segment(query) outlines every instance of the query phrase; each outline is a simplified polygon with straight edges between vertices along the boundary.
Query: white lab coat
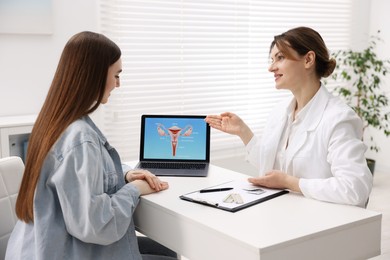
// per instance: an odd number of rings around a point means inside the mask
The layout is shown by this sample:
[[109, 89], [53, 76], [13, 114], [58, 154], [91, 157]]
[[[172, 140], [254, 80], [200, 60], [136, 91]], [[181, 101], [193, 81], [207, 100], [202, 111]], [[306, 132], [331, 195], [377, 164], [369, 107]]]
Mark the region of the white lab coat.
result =
[[[367, 201], [372, 188], [372, 175], [367, 166], [364, 154], [367, 148], [361, 140], [362, 134], [362, 121], [351, 108], [340, 99], [332, 95], [325, 87], [322, 86], [313, 98], [312, 103], [306, 115], [293, 140], [290, 140], [286, 156], [287, 173], [300, 178], [299, 185], [304, 196], [315, 199], [335, 203], [355, 205], [364, 207]], [[280, 105], [272, 112], [263, 133], [262, 141], [255, 137], [247, 144], [247, 160], [259, 169], [260, 176], [273, 169], [278, 146], [288, 117], [287, 109], [291, 102]]]

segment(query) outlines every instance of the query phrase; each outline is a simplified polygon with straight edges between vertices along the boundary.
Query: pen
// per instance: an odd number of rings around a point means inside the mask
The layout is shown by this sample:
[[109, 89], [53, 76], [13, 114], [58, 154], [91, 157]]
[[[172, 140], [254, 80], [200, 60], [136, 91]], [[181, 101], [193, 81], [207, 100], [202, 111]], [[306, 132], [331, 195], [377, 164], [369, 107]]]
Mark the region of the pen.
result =
[[199, 191], [200, 193], [215, 192], [226, 191], [234, 189], [232, 188], [217, 188], [213, 189], [203, 189]]

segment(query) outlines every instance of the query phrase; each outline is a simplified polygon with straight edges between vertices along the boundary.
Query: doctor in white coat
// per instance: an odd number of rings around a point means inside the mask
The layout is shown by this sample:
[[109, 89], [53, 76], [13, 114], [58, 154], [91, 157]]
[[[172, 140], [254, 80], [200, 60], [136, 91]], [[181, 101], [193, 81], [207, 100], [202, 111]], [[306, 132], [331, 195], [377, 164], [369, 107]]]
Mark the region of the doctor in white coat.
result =
[[238, 135], [246, 146], [248, 160], [259, 169], [259, 177], [249, 178], [250, 183], [266, 187], [286, 189], [300, 193], [307, 197], [323, 201], [364, 207], [368, 200], [372, 187], [372, 175], [369, 170], [364, 155], [366, 148], [362, 141], [362, 121], [352, 109], [337, 97], [333, 96], [320, 82], [321, 78], [329, 76], [334, 70], [336, 63], [334, 59], [330, 59], [328, 51], [322, 37], [313, 29], [305, 27], [298, 27], [276, 36], [271, 44], [270, 53], [271, 63], [268, 70], [274, 74], [276, 88], [290, 90], [293, 95], [293, 99], [279, 104], [270, 116], [261, 139], [257, 138], [243, 120], [234, 113], [226, 112], [219, 115], [208, 115], [205, 120], [212, 127], [228, 133]]

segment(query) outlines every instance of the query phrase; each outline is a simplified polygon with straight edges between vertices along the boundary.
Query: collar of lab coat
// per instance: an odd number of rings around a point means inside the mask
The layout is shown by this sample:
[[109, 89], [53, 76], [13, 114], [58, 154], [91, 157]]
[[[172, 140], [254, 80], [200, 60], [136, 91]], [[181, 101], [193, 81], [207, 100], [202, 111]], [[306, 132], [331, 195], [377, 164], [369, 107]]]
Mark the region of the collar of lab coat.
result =
[[[292, 160], [296, 154], [306, 141], [309, 133], [310, 132], [315, 130], [319, 124], [322, 118], [327, 105], [331, 95], [325, 87], [321, 85], [320, 89], [317, 92], [313, 97], [311, 101], [311, 105], [305, 117], [302, 122], [301, 126], [299, 127], [295, 136], [293, 140], [289, 144], [290, 148], [290, 152], [287, 153], [286, 161], [287, 169], [289, 169], [290, 164]], [[291, 102], [295, 102], [293, 99]], [[283, 121], [286, 122], [286, 120]]]

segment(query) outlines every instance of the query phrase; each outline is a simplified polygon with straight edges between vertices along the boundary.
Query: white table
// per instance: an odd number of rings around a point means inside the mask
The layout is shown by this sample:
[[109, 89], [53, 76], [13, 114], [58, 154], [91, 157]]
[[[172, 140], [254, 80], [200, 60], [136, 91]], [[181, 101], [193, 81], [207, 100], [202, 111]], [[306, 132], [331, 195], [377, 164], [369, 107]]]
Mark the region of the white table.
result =
[[344, 259], [366, 259], [380, 254], [381, 236], [381, 214], [361, 208], [322, 202], [306, 198], [297, 194], [290, 193], [253, 206], [234, 213], [182, 200], [178, 197], [186, 193], [222, 183], [231, 180], [248, 178], [249, 176], [211, 165], [209, 176], [205, 178], [183, 177], [161, 177], [169, 182], [170, 189], [159, 193], [143, 196], [135, 213], [135, 223], [138, 231], [183, 255], [191, 260], [219, 260], [284, 259]]

